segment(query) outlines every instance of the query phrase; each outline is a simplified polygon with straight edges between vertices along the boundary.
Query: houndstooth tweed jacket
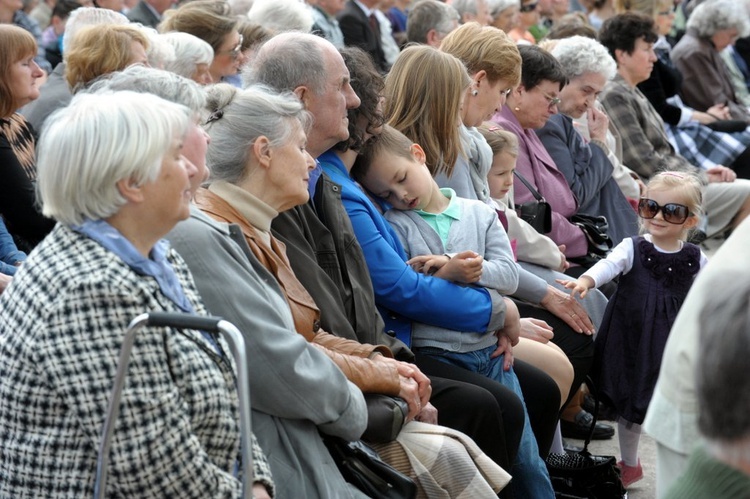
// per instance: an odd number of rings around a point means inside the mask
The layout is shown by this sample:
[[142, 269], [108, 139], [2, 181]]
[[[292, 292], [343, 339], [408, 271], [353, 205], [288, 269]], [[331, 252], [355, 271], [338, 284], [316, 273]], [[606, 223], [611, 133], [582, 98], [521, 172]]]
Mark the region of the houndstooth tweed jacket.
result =
[[[92, 240], [59, 224], [31, 255], [0, 300], [0, 497], [92, 497], [101, 430], [117, 366], [117, 358], [127, 324], [138, 314], [148, 311], [180, 311], [162, 294], [154, 279], [136, 274], [115, 255]], [[107, 497], [178, 498], [239, 497], [240, 481], [231, 474], [239, 456], [238, 406], [234, 370], [227, 345], [220, 339], [219, 346], [228, 354], [220, 355], [199, 332], [147, 328], [137, 337], [112, 445]], [[168, 255], [188, 298], [198, 314], [206, 314], [186, 265], [173, 250]]]

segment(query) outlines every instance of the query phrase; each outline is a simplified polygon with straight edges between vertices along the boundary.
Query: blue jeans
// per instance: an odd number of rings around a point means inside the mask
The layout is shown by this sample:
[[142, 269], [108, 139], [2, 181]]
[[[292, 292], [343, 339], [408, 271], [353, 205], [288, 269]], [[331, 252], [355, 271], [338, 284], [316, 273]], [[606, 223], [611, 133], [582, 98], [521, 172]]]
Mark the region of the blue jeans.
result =
[[[554, 493], [545, 463], [540, 457], [538, 447], [529, 420], [528, 414], [524, 403], [525, 421], [517, 456], [510, 473], [513, 477], [510, 486], [513, 497], [520, 498], [536, 499], [555, 498]], [[496, 347], [492, 346], [480, 350], [464, 353], [453, 352], [431, 347], [418, 349], [419, 353], [430, 356], [436, 359], [486, 376], [497, 381], [511, 390], [523, 401], [523, 396], [518, 379], [512, 368], [508, 371], [503, 370], [503, 355], [492, 359], [490, 356]]]

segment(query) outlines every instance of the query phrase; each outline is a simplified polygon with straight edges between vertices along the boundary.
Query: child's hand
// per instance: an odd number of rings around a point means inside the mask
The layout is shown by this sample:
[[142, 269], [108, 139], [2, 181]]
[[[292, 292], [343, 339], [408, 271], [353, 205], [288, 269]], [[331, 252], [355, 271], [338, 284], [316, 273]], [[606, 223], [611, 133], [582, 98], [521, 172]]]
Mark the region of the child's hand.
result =
[[495, 332], [498, 339], [496, 350], [491, 354], [491, 358], [495, 358], [501, 355], [505, 354], [503, 365], [504, 371], [508, 371], [513, 365], [513, 361], [512, 346], [518, 344], [521, 331], [521, 324], [520, 313], [515, 303], [507, 298], [503, 298], [506, 305], [505, 321], [503, 328]]
[[417, 272], [427, 275], [432, 275], [445, 265], [451, 259], [446, 255], [421, 255], [409, 259], [406, 263], [412, 267]]
[[577, 280], [567, 280], [557, 279], [556, 282], [562, 285], [566, 288], [572, 290], [571, 295], [573, 298], [577, 294], [579, 294], [580, 298], [585, 298], [586, 295], [589, 289], [593, 288], [595, 284], [593, 280], [589, 277], [584, 275]]
[[475, 252], [471, 251], [465, 251], [455, 255], [443, 266], [434, 275], [453, 282], [468, 284], [476, 283], [481, 278], [483, 258]]

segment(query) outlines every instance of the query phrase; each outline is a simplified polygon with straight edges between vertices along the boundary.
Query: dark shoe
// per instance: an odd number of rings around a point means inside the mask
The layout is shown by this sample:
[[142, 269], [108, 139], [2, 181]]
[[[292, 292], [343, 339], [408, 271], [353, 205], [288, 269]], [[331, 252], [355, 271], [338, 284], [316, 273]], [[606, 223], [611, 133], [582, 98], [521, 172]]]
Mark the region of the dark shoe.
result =
[[[575, 422], [560, 420], [562, 437], [567, 438], [585, 440], [588, 436], [593, 418], [591, 414], [582, 409], [575, 417]], [[611, 438], [614, 434], [614, 428], [606, 424], [597, 422], [592, 436], [592, 440], [605, 440]]]
[[[617, 416], [616, 411], [610, 406], [600, 401], [599, 406], [599, 412], [597, 415], [597, 420], [600, 421], [604, 420], [611, 421], [617, 421]], [[583, 399], [582, 408], [589, 413], [594, 414], [596, 405], [593, 396], [586, 394]]]

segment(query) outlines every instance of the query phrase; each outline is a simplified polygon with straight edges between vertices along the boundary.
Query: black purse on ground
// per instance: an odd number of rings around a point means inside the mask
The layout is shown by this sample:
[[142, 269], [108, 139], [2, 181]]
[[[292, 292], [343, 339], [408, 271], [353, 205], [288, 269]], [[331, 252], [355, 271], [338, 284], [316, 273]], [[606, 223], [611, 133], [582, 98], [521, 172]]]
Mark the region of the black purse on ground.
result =
[[337, 437], [321, 434], [325, 443], [339, 470], [346, 481], [356, 487], [362, 492], [372, 498], [395, 499], [412, 499], [416, 496], [417, 488], [415, 482], [383, 461], [374, 450], [361, 441], [349, 442]]
[[532, 194], [535, 199], [535, 201], [514, 205], [518, 216], [529, 224], [538, 232], [544, 234], [549, 233], [552, 228], [552, 212], [551, 207], [535, 188], [516, 170], [513, 172]]
[[613, 245], [612, 241], [607, 233], [608, 225], [606, 217], [590, 215], [580, 213], [572, 216], [569, 220], [572, 224], [579, 226], [583, 231], [586, 237], [588, 245], [587, 255], [567, 259], [570, 261], [587, 268], [592, 266], [598, 261], [606, 257]]
[[597, 420], [597, 414], [599, 410], [599, 402], [594, 385], [590, 377], [587, 377], [587, 382], [595, 401], [595, 410], [590, 428], [582, 450], [577, 453], [569, 454], [550, 454], [546, 460], [546, 466], [549, 473], [556, 498], [575, 499], [621, 499], [626, 497], [626, 490], [622, 483], [619, 469], [614, 456], [592, 455], [588, 450], [588, 446], [591, 440]]
[[362, 436], [363, 440], [374, 443], [387, 443], [393, 441], [398, 435], [406, 421], [408, 413], [408, 405], [403, 399], [386, 395], [369, 393], [365, 395], [368, 414], [368, 421], [367, 428]]

